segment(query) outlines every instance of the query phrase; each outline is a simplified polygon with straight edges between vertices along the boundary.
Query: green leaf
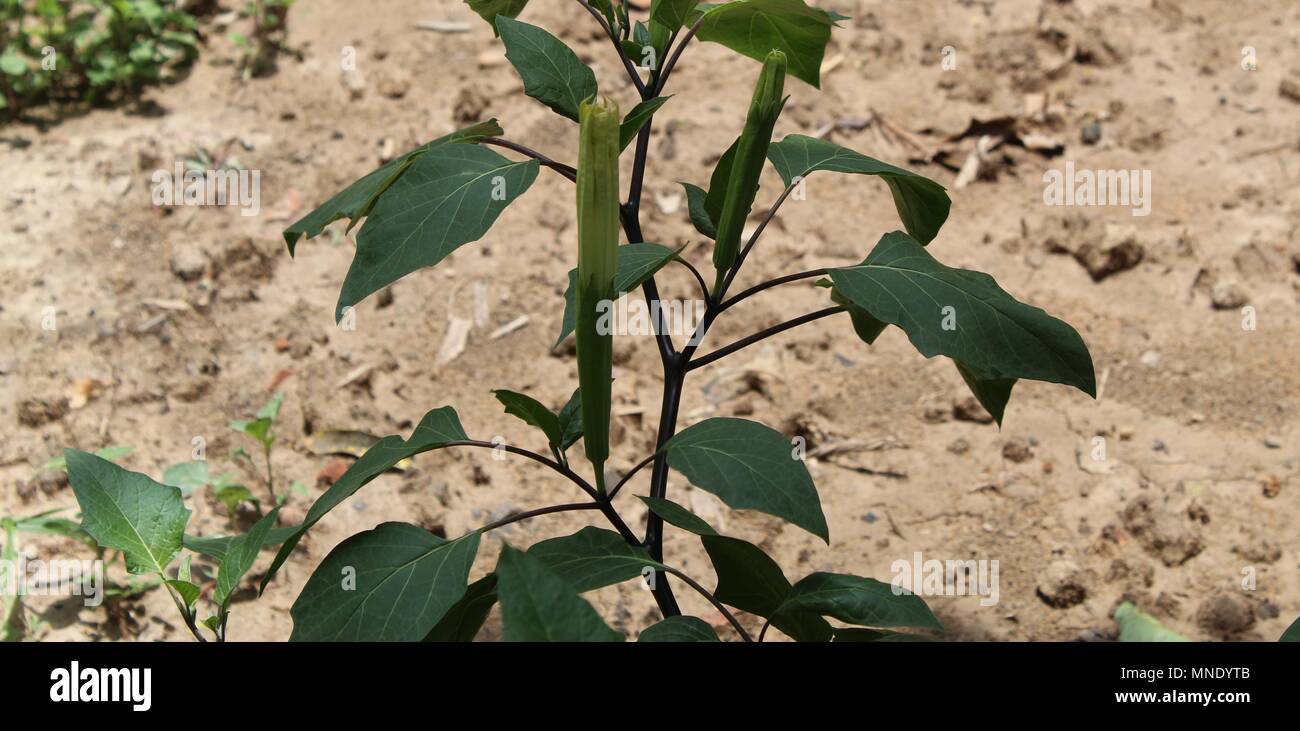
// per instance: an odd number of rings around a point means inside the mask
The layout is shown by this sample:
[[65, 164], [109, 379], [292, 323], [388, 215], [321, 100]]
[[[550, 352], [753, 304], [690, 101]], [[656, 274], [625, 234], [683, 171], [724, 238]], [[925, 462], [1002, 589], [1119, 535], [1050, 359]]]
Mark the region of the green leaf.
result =
[[754, 421], [727, 417], [707, 419], [684, 429], [665, 444], [668, 464], [685, 475], [693, 485], [719, 496], [727, 505], [737, 509], [753, 509], [783, 518], [829, 542], [828, 530], [817, 492], [805, 464], [794, 456], [791, 441], [779, 432]]
[[469, 585], [464, 595], [447, 612], [423, 640], [427, 642], [472, 642], [484, 623], [497, 599], [497, 578], [495, 574], [488, 575]]
[[228, 513], [232, 516], [237, 512], [239, 504], [247, 502], [257, 505], [258, 501], [248, 488], [242, 485], [232, 484], [225, 484], [215, 489], [214, 496], [226, 507]]
[[728, 184], [731, 177], [737, 152], [740, 142], [740, 136], [726, 149], [717, 162], [710, 178], [709, 187], [704, 200], [704, 209], [709, 221], [716, 231], [716, 226], [720, 221], [725, 201]]
[[977, 400], [993, 417], [998, 425], [1002, 425], [1005, 408], [1017, 379], [980, 379], [959, 361], [953, 360], [959, 373]]
[[597, 83], [594, 73], [564, 43], [544, 29], [507, 17], [498, 17], [496, 27], [506, 48], [506, 57], [519, 73], [524, 83], [525, 94], [543, 103], [557, 113], [577, 122], [579, 103], [596, 97]]
[[530, 425], [542, 430], [551, 445], [558, 449], [563, 437], [563, 433], [559, 417], [544, 405], [527, 395], [503, 389], [493, 390], [494, 397], [505, 406], [506, 413], [515, 416]]
[[191, 461], [173, 465], [166, 470], [163, 475], [163, 483], [180, 489], [183, 496], [186, 496], [210, 483], [209, 466], [206, 461]]
[[719, 43], [745, 56], [762, 61], [770, 50], [780, 50], [788, 57], [789, 73], [816, 87], [820, 86], [820, 69], [826, 46], [836, 19], [823, 10], [809, 6], [802, 0], [736, 0], [707, 8], [697, 35], [700, 40]]
[[816, 572], [796, 583], [775, 613], [778, 617], [793, 613], [810, 613], [829, 616], [847, 623], [871, 627], [921, 627], [943, 631], [942, 626], [920, 597], [905, 591], [896, 594], [894, 586], [874, 579], [826, 572]]
[[[639, 286], [675, 257], [680, 249], [675, 250], [653, 243], [619, 245], [617, 268], [614, 279], [615, 298]], [[574, 331], [576, 323], [576, 295], [577, 269], [569, 271], [569, 284], [565, 294], [565, 304], [560, 335], [553, 347], [558, 347], [568, 335]]]
[[638, 103], [627, 113], [620, 126], [620, 150], [625, 149], [637, 136], [642, 127], [647, 123], [654, 114], [672, 95], [657, 97]]
[[93, 548], [98, 545], [84, 530], [80, 524], [67, 518], [55, 517], [56, 513], [61, 512], [67, 508], [55, 508], [28, 517], [8, 519], [13, 532], [42, 535], [56, 535], [76, 540]]
[[[214, 558], [219, 562], [224, 560], [229, 551], [233, 542], [237, 540], [242, 536], [197, 536], [187, 534], [183, 535], [183, 546], [187, 549], [196, 553]], [[300, 530], [301, 526], [283, 526], [271, 528], [263, 539], [263, 547], [280, 545], [293, 536]]]
[[615, 532], [590, 526], [571, 535], [542, 541], [529, 548], [526, 554], [538, 559], [581, 594], [645, 575], [647, 568], [661, 571], [670, 569], [659, 562], [654, 561], [643, 548], [631, 545]]
[[83, 527], [101, 546], [122, 552], [129, 572], [133, 574], [155, 573], [162, 574], [181, 549], [183, 532], [192, 512], [185, 508], [179, 489], [159, 484], [143, 474], [128, 471], [102, 458], [79, 450], [67, 449], [65, 455], [69, 470], [69, 479], [83, 515]]
[[670, 31], [674, 31], [685, 25], [687, 19], [699, 4], [699, 0], [653, 0], [650, 9], [650, 19], [663, 25]]
[[256, 522], [249, 532], [230, 541], [220, 565], [214, 600], [223, 609], [229, 606], [230, 600], [240, 581], [251, 568], [278, 519], [279, 509], [277, 506]]
[[1280, 642], [1300, 642], [1300, 618], [1297, 618], [1288, 628], [1279, 639]]
[[506, 641], [549, 642], [622, 641], [623, 635], [610, 628], [589, 603], [582, 599], [568, 582], [537, 558], [503, 545], [497, 566], [498, 590]]
[[738, 538], [714, 535], [700, 536], [718, 577], [718, 583], [713, 595], [721, 602], [768, 619], [781, 631], [800, 642], [828, 642], [832, 636], [832, 627], [818, 615], [789, 612], [777, 615], [777, 610], [790, 591], [791, 586], [777, 563], [757, 546]]
[[716, 633], [710, 625], [701, 619], [691, 616], [679, 615], [667, 618], [643, 630], [638, 637], [638, 642], [721, 642]]
[[500, 17], [513, 18], [518, 16], [527, 4], [529, 0], [465, 0], [466, 4], [477, 14], [493, 26], [494, 34], [499, 34], [498, 23]]
[[569, 400], [561, 410], [558, 416], [562, 436], [559, 446], [561, 452], [566, 450], [575, 443], [583, 435], [582, 406], [580, 389], [575, 389]]
[[405, 173], [417, 157], [433, 149], [453, 143], [472, 143], [483, 137], [503, 135], [503, 131], [495, 118], [457, 131], [429, 142], [402, 155], [363, 177], [329, 199], [323, 204], [284, 230], [283, 234], [291, 255], [295, 253], [296, 243], [302, 237], [315, 238], [331, 223], [342, 218], [350, 219], [349, 229], [369, 214], [377, 201], [401, 175]]
[[272, 431], [279, 413], [283, 399], [283, 393], [276, 393], [267, 404], [260, 409], [253, 420], [232, 420], [229, 425], [232, 429], [244, 433], [260, 443], [265, 448], [269, 449], [274, 443], [275, 437]]
[[721, 602], [771, 620], [773, 625], [791, 637], [802, 642], [827, 642], [832, 638], [832, 627], [820, 615], [792, 613], [781, 616], [772, 616], [789, 593], [791, 586], [777, 563], [757, 546], [741, 539], [719, 535], [708, 523], [680, 505], [664, 499], [642, 497], [651, 511], [670, 524], [699, 535], [718, 577], [718, 583], [713, 595]]
[[[109, 446], [95, 451], [94, 455], [111, 462], [116, 462], [128, 456], [134, 452], [134, 448], [129, 446]], [[67, 462], [65, 456], [61, 455], [45, 463], [38, 472], [44, 472], [56, 470], [67, 472]]]
[[647, 505], [650, 510], [666, 522], [687, 531], [701, 536], [718, 535], [717, 531], [704, 520], [685, 508], [669, 500], [646, 496], [637, 496]]
[[698, 232], [711, 239], [716, 238], [716, 226], [706, 207], [707, 192], [701, 188], [692, 184], [683, 182], [681, 184], [685, 190], [688, 204], [688, 214], [693, 225]]
[[173, 579], [169, 579], [165, 582], [175, 590], [183, 602], [185, 607], [192, 610], [201, 593], [200, 587], [187, 580]]
[[622, 26], [623, 18], [616, 10], [614, 6], [615, 0], [591, 0], [590, 4], [597, 9], [609, 24], [611, 28], [621, 30]]
[[1189, 642], [1187, 638], [1165, 627], [1152, 616], [1141, 611], [1131, 602], [1125, 601], [1115, 610], [1114, 617], [1119, 627], [1118, 639], [1122, 642]]
[[28, 67], [25, 61], [15, 53], [9, 52], [0, 56], [0, 72], [12, 76], [22, 76], [28, 71]]
[[899, 216], [908, 232], [923, 244], [928, 244], [936, 235], [948, 216], [951, 204], [943, 186], [922, 176], [863, 155], [828, 141], [792, 133], [768, 148], [768, 157], [788, 187], [798, 178], [806, 177], [813, 172], [823, 170], [836, 172], [879, 176], [889, 187]]
[[[946, 355], [960, 361], [970, 374], [981, 380], [1025, 378], [1071, 385], [1095, 397], [1096, 384], [1092, 361], [1084, 341], [1071, 326], [1009, 296], [988, 274], [946, 267], [934, 259], [923, 246], [904, 233], [895, 231], [885, 235], [861, 265], [829, 270], [837, 291], [878, 319], [902, 327], [915, 347], [925, 356]], [[945, 330], [945, 321], [956, 326]]]
[[417, 641], [423, 639], [466, 593], [469, 571], [479, 548], [480, 534], [476, 531], [450, 542], [412, 524], [389, 522], [346, 539], [324, 559], [292, 606], [293, 630], [290, 641]]
[[406, 170], [377, 198], [357, 236], [356, 253], [343, 284], [336, 310], [336, 320], [341, 320], [345, 310], [375, 292], [422, 267], [432, 267], [461, 246], [484, 236], [507, 205], [528, 190], [538, 174], [538, 161], [514, 162], [481, 145], [443, 144], [415, 157]]
[[284, 542], [260, 586], [262, 592], [289, 556], [303, 535], [326, 514], [366, 484], [391, 468], [399, 461], [443, 446], [450, 442], [468, 440], [455, 410], [449, 406], [429, 411], [416, 427], [408, 441], [396, 436], [387, 436], [375, 444], [336, 481], [310, 508], [304, 521]]
[[873, 344], [878, 337], [888, 325], [871, 316], [866, 310], [854, 304], [835, 289], [829, 279], [818, 280], [818, 285], [829, 287], [832, 301], [839, 305], [846, 307], [854, 330], [858, 337], [869, 345]]

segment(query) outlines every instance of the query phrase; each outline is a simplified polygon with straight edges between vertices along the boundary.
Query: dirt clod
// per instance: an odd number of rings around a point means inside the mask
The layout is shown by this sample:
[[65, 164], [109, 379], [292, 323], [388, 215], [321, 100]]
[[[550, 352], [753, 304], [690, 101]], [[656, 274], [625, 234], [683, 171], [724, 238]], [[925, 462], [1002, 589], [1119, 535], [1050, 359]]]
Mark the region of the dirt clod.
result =
[[1145, 495], [1135, 498], [1125, 509], [1123, 515], [1124, 525], [1127, 530], [1143, 547], [1148, 553], [1170, 567], [1181, 565], [1200, 553], [1204, 547], [1200, 538], [1181, 515], [1181, 511], [1171, 511], [1165, 506], [1154, 506], [1152, 499]]
[[1235, 635], [1249, 629], [1255, 625], [1255, 614], [1249, 602], [1242, 597], [1232, 594], [1220, 594], [1203, 601], [1197, 612], [1197, 623], [1205, 630], [1219, 636]]
[[1073, 561], [1059, 560], [1051, 563], [1038, 578], [1036, 592], [1039, 598], [1053, 608], [1062, 609], [1081, 604], [1087, 597], [1087, 590], [1084, 585], [1083, 575], [1079, 567]]

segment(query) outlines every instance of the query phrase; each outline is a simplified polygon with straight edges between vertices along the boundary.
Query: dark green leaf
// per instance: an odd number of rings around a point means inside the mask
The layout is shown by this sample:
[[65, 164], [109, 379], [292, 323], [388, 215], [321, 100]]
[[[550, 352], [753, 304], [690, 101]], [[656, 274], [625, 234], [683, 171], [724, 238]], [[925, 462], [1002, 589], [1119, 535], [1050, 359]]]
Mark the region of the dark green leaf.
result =
[[768, 157], [788, 187], [797, 179], [819, 170], [879, 176], [889, 187], [899, 216], [908, 232], [923, 244], [928, 244], [936, 235], [948, 216], [951, 202], [942, 185], [909, 171], [887, 164], [827, 141], [802, 135], [792, 134], [769, 146]]
[[551, 445], [558, 448], [563, 438], [563, 431], [561, 427], [559, 417], [543, 404], [524, 394], [502, 389], [493, 390], [494, 395], [505, 407], [506, 413], [517, 417], [526, 423], [543, 431]]
[[645, 569], [662, 570], [668, 569], [663, 564], [652, 560], [643, 548], [629, 544], [615, 532], [590, 526], [571, 535], [542, 541], [529, 548], [526, 554], [540, 560], [580, 593], [623, 582], [650, 573]]
[[622, 20], [620, 15], [616, 10], [614, 4], [617, 0], [591, 0], [590, 4], [598, 10], [612, 29], [621, 29], [621, 24]]
[[[921, 244], [902, 232], [887, 233], [862, 264], [829, 271], [837, 291], [878, 319], [901, 327], [918, 350], [927, 357], [946, 355], [960, 361], [965, 369], [980, 380], [1025, 378], [1067, 384], [1095, 396], [1095, 378], [1091, 356], [1077, 332], [1071, 326], [1009, 296], [988, 274], [949, 268], [935, 260]], [[945, 320], [956, 326], [945, 330]]]
[[558, 416], [562, 435], [559, 447], [562, 452], [566, 450], [582, 437], [583, 432], [581, 395], [580, 389], [576, 389], [569, 400], [561, 410]]
[[791, 586], [776, 562], [754, 544], [734, 537], [704, 535], [701, 539], [718, 576], [718, 585], [713, 594], [720, 602], [771, 620], [773, 626], [800, 642], [828, 642], [832, 636], [832, 627], [817, 614], [790, 612], [777, 615], [777, 610], [790, 591]]
[[309, 580], [291, 610], [294, 625], [290, 641], [417, 641], [423, 639], [466, 592], [469, 571], [477, 552], [480, 536], [477, 531], [449, 542], [415, 525], [390, 522], [346, 539], [325, 558]]
[[762, 549], [744, 540], [720, 535], [705, 521], [683, 507], [666, 499], [642, 497], [651, 511], [669, 523], [700, 536], [718, 577], [718, 584], [714, 594], [718, 601], [772, 620], [773, 625], [794, 639], [805, 642], [826, 642], [832, 638], [832, 627], [820, 615], [791, 613], [781, 617], [771, 616], [788, 594], [791, 586], [778, 565]]
[[505, 16], [497, 18], [496, 27], [506, 47], [506, 56], [523, 79], [525, 94], [543, 103], [556, 112], [576, 122], [580, 103], [597, 95], [597, 83], [594, 73], [562, 41], [541, 28]]
[[527, 4], [529, 0], [465, 0], [466, 4], [477, 14], [493, 26], [494, 34], [499, 34], [498, 21], [500, 17], [512, 18], [517, 17]]
[[415, 157], [407, 169], [377, 198], [357, 236], [357, 248], [339, 297], [335, 319], [341, 319], [346, 308], [419, 268], [434, 266], [460, 246], [483, 237], [506, 206], [529, 188], [539, 172], [537, 160], [514, 162], [482, 146], [465, 144], [442, 144]]
[[623, 641], [623, 635], [610, 628], [589, 603], [582, 599], [570, 584], [549, 568], [543, 561], [506, 545], [502, 548], [497, 567], [499, 597], [506, 641], [547, 641], [570, 642], [597, 641]]
[[665, 444], [668, 464], [685, 475], [696, 486], [716, 495], [733, 508], [758, 510], [787, 520], [829, 542], [827, 526], [816, 490], [805, 464], [795, 456], [791, 441], [779, 432], [756, 422], [735, 418], [712, 418], [687, 427]]
[[671, 31], [677, 30], [685, 24], [687, 19], [699, 4], [699, 0], [653, 0], [650, 9], [650, 18], [663, 25]]
[[668, 523], [700, 536], [713, 535], [719, 535], [713, 527], [690, 511], [674, 502], [664, 499], [645, 496], [637, 496], [648, 506], [651, 511]]
[[469, 585], [465, 593], [457, 603], [451, 607], [424, 639], [427, 642], [472, 642], [484, 623], [497, 599], [496, 587], [497, 579], [496, 574], [489, 574], [481, 579]]
[[639, 103], [628, 112], [620, 126], [620, 141], [621, 149], [625, 149], [636, 137], [641, 128], [646, 124], [654, 114], [672, 95], [657, 97]]
[[310, 508], [304, 521], [284, 543], [271, 565], [261, 585], [261, 592], [265, 589], [281, 565], [285, 562], [304, 533], [317, 523], [323, 516], [366, 484], [388, 470], [399, 461], [440, 447], [450, 442], [468, 440], [454, 408], [443, 407], [429, 412], [423, 417], [407, 441], [397, 436], [387, 436], [375, 444], [336, 481]]
[[[241, 536], [197, 536], [186, 534], [182, 537], [184, 547], [196, 553], [212, 557], [219, 562], [224, 560], [233, 542]], [[301, 526], [284, 526], [271, 528], [263, 540], [263, 547], [279, 545], [293, 536], [300, 530]]]
[[681, 183], [686, 193], [690, 220], [697, 231], [710, 239], [716, 238], [716, 225], [706, 209], [707, 192], [699, 187], [689, 183]]
[[145, 475], [129, 471], [97, 456], [69, 448], [65, 453], [72, 487], [82, 511], [83, 528], [101, 546], [122, 552], [129, 572], [134, 574], [153, 573], [162, 574], [181, 549], [183, 532], [192, 512], [185, 508], [179, 489], [159, 484]]
[[895, 586], [872, 579], [843, 574], [819, 572], [809, 575], [795, 584], [776, 612], [779, 617], [792, 613], [811, 613], [828, 616], [852, 624], [870, 627], [921, 627], [942, 631], [942, 626], [920, 597], [905, 591], [895, 594]]
[[866, 310], [854, 304], [835, 289], [829, 279], [825, 279], [818, 282], [825, 282], [830, 289], [832, 301], [839, 305], [846, 307], [854, 330], [858, 337], [870, 346], [888, 325], [871, 316]]
[[220, 565], [217, 583], [213, 598], [215, 603], [224, 608], [228, 606], [231, 598], [240, 581], [251, 568], [278, 519], [279, 508], [277, 507], [258, 520], [248, 533], [234, 538], [229, 544]]
[[349, 228], [368, 215], [378, 199], [409, 167], [418, 156], [443, 145], [461, 142], [473, 142], [483, 137], [500, 135], [504, 132], [495, 119], [470, 126], [434, 140], [404, 154], [358, 180], [292, 225], [285, 229], [283, 233], [291, 255], [295, 253], [296, 243], [302, 237], [313, 238], [321, 233], [326, 226], [339, 219], [346, 218], [350, 220]]
[[998, 425], [1001, 426], [1005, 408], [1017, 379], [981, 379], [977, 377], [959, 361], [953, 361], [963, 379], [981, 405], [992, 415]]
[[715, 42], [761, 62], [770, 50], [780, 50], [788, 57], [789, 73], [816, 87], [820, 87], [820, 68], [835, 19], [825, 11], [809, 6], [802, 0], [734, 0], [723, 4], [707, 8], [697, 36], [700, 40]]
[[[678, 252], [658, 244], [648, 243], [622, 245], [618, 247], [618, 261], [614, 281], [616, 297], [621, 295], [639, 286], [675, 257]], [[569, 285], [565, 293], [565, 305], [560, 336], [553, 347], [558, 347], [575, 328], [576, 309], [575, 298], [577, 269], [569, 272]]]
[[716, 633], [708, 623], [696, 617], [679, 615], [667, 618], [643, 630], [638, 637], [638, 642], [720, 642]]
[[724, 205], [728, 183], [730, 178], [740, 140], [738, 136], [722, 155], [716, 164], [710, 178], [709, 188], [704, 199], [704, 211], [715, 230], [717, 225], [720, 221]]

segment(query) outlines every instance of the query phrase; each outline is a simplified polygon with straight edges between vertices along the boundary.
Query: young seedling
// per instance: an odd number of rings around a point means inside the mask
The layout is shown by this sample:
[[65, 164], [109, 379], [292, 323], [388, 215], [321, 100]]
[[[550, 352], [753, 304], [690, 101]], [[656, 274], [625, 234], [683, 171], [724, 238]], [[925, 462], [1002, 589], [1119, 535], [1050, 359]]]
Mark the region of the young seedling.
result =
[[25, 614], [19, 582], [26, 578], [16, 573], [19, 555], [17, 542], [19, 534], [56, 535], [72, 539], [97, 549], [95, 543], [81, 528], [77, 522], [57, 515], [64, 509], [51, 509], [28, 517], [0, 516], [0, 530], [3, 534], [3, 539], [0, 543], [0, 642], [14, 642], [23, 640], [32, 628]]
[[[234, 420], [229, 423], [231, 428], [252, 438], [262, 447], [265, 464], [267, 489], [273, 506], [281, 503], [275, 491], [272, 461], [272, 449], [276, 440], [274, 428], [283, 400], [283, 394], [277, 392], [268, 403], [259, 410], [254, 419]], [[252, 500], [252, 495], [244, 487], [224, 481], [217, 489], [222, 501], [227, 504], [233, 515], [234, 507], [243, 500]]]
[[[950, 200], [938, 183], [821, 139], [794, 134], [772, 138], [794, 78], [816, 89], [824, 50], [840, 17], [796, 0], [653, 1], [646, 17], [634, 20], [623, 1], [579, 0], [572, 7], [600, 29], [638, 97], [619, 121], [619, 106], [604, 97], [592, 70], [551, 32], [517, 19], [530, 3], [466, 0], [500, 38], [527, 94], [575, 124], [579, 153], [577, 168], [507, 138], [495, 118], [419, 145], [349, 186], [284, 231], [289, 250], [343, 218], [361, 229], [334, 314], [341, 319], [371, 294], [483, 237], [506, 207], [528, 191], [542, 167], [574, 183], [578, 231], [560, 338], [576, 330], [578, 390], [558, 412], [524, 393], [496, 391], [507, 412], [540, 430], [548, 447], [544, 452], [469, 436], [452, 406], [429, 410], [408, 438], [389, 436], [379, 441], [312, 505], [301, 525], [289, 529], [261, 584], [264, 591], [304, 534], [336, 507], [400, 460], [441, 448], [495, 449], [543, 465], [587, 496], [580, 502], [535, 507], [448, 540], [410, 523], [385, 523], [346, 539], [322, 560], [292, 607], [293, 640], [471, 640], [498, 602], [506, 640], [621, 640], [581, 594], [620, 582], [645, 579], [663, 618], [639, 633], [644, 641], [718, 641], [710, 623], [682, 614], [674, 587], [697, 591], [743, 641], [762, 640], [775, 631], [799, 641], [877, 641], [911, 630], [943, 630], [922, 599], [872, 578], [816, 571], [791, 584], [781, 567], [756, 544], [723, 534], [669, 497], [670, 469], [733, 508], [765, 511], [830, 543], [827, 521], [809, 471], [788, 435], [752, 420], [718, 416], [677, 429], [686, 377], [756, 342], [813, 321], [838, 315], [868, 345], [893, 325], [925, 356], [947, 356], [978, 399], [999, 422], [1017, 379], [1063, 383], [1095, 396], [1093, 362], [1079, 334], [1065, 323], [1014, 299], [987, 275], [945, 266], [928, 249], [948, 216]], [[668, 81], [693, 40], [719, 44], [761, 63], [736, 141], [723, 153], [706, 187], [685, 185], [691, 222], [713, 245], [713, 273], [702, 273], [671, 248], [646, 241], [640, 213], [654, 118], [667, 100]], [[731, 294], [734, 282], [772, 219], [808, 176], [822, 171], [875, 177], [887, 185], [902, 223], [854, 265], [786, 274]], [[614, 338], [600, 316], [614, 299], [638, 287], [649, 306], [664, 383], [654, 450], [616, 480], [606, 478]], [[715, 320], [768, 289], [812, 279], [827, 287], [828, 306], [700, 353]], [[483, 534], [518, 521], [574, 510], [597, 513], [612, 530], [594, 526], [520, 550], [504, 544], [493, 570], [469, 582]], [[670, 335], [655, 274], [670, 263], [686, 267], [699, 287], [706, 312], [689, 340], [679, 346]], [[181, 547], [180, 497], [119, 469], [180, 523], [148, 546], [127, 546], [128, 562], [141, 571], [162, 572]], [[103, 542], [117, 535], [92, 526], [137, 520], [137, 515], [104, 515], [105, 503], [91, 494], [91, 474], [113, 467], [89, 455], [71, 453], [72, 476], [91, 534]], [[699, 538], [718, 579], [711, 590], [663, 553], [665, 524]], [[645, 525], [633, 530], [614, 500], [648, 467]], [[752, 234], [743, 235], [768, 163], [785, 183]], [[255, 528], [240, 555], [281, 537]], [[617, 170], [621, 155], [631, 155], [625, 198]], [[582, 438], [590, 473], [567, 451]], [[763, 619], [756, 632], [736, 618], [737, 609]], [[687, 111], [691, 100], [677, 98], [672, 108]]]

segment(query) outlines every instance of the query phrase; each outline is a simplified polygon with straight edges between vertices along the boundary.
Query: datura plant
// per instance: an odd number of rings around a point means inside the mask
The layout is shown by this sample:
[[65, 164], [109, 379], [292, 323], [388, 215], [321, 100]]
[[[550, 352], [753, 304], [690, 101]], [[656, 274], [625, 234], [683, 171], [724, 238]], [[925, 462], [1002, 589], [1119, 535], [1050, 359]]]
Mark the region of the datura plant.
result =
[[[785, 637], [800, 641], [868, 641], [937, 636], [943, 629], [922, 598], [872, 578], [816, 571], [793, 582], [760, 546], [722, 533], [673, 499], [668, 489], [670, 470], [735, 509], [763, 511], [830, 543], [827, 521], [809, 471], [787, 435], [752, 420], [720, 416], [677, 428], [685, 378], [754, 342], [818, 319], [842, 316], [843, 327], [870, 345], [889, 327], [899, 328], [925, 357], [948, 357], [976, 397], [1000, 424], [1015, 382], [1030, 379], [1068, 385], [1095, 397], [1094, 367], [1086, 345], [1072, 326], [1014, 298], [986, 274], [945, 266], [931, 251], [951, 204], [941, 184], [814, 136], [772, 136], [791, 86], [818, 88], [822, 55], [840, 16], [794, 0], [734, 0], [720, 4], [655, 0], [639, 20], [620, 0], [576, 0], [573, 12], [598, 26], [639, 98], [625, 113], [599, 89], [594, 72], [552, 32], [520, 20], [528, 0], [467, 0], [499, 37], [527, 95], [577, 124], [577, 168], [507, 138], [497, 119], [482, 121], [412, 149], [342, 190], [284, 231], [289, 251], [341, 218], [361, 227], [334, 314], [340, 319], [369, 295], [483, 237], [508, 205], [528, 191], [542, 167], [576, 184], [577, 256], [564, 300], [560, 339], [576, 335], [578, 389], [556, 410], [518, 391], [494, 391], [508, 413], [537, 429], [544, 450], [470, 437], [451, 405], [429, 410], [408, 437], [389, 436], [377, 442], [316, 500], [300, 525], [278, 526], [274, 510], [240, 537], [198, 537], [184, 533], [189, 516], [179, 491], [84, 452], [69, 451], [67, 462], [88, 532], [100, 545], [121, 551], [131, 572], [161, 575], [196, 638], [224, 638], [231, 596], [264, 547], [277, 551], [260, 583], [265, 593], [304, 535], [349, 497], [403, 460], [434, 449], [491, 448], [540, 464], [587, 495], [585, 501], [532, 508], [448, 539], [411, 524], [387, 522], [346, 539], [321, 561], [292, 606], [292, 640], [472, 640], [498, 603], [505, 640], [622, 640], [582, 595], [622, 581], [645, 581], [663, 617], [637, 634], [641, 641], [707, 641]], [[759, 63], [753, 94], [737, 138], [722, 154], [706, 187], [684, 183], [690, 221], [712, 249], [712, 282], [674, 248], [646, 241], [640, 214], [652, 123], [668, 99], [668, 80], [693, 40], [719, 44]], [[809, 175], [822, 172], [871, 176], [886, 184], [901, 222], [856, 264], [787, 274], [732, 294], [731, 285], [781, 206]], [[606, 314], [612, 301], [638, 288], [649, 306], [664, 381], [654, 454], [625, 456], [635, 468], [607, 479], [614, 337]], [[810, 279], [825, 289], [826, 307], [698, 354], [717, 317], [767, 289]], [[502, 543], [494, 562], [479, 555], [485, 534], [510, 523], [573, 510], [599, 515], [600, 524], [526, 547]], [[689, 339], [678, 344], [669, 332], [655, 275], [670, 263], [686, 268], [699, 286], [704, 313]], [[698, 537], [717, 577], [689, 576], [664, 551], [665, 526]], [[210, 617], [198, 622], [199, 590], [182, 549], [220, 563]], [[629, 525], [621, 492], [648, 468], [644, 526]], [[698, 592], [726, 624], [683, 615], [676, 592]], [[755, 213], [761, 179], [769, 164], [785, 188]], [[585, 464], [570, 450], [582, 439]], [[620, 157], [631, 175], [621, 188]]]

